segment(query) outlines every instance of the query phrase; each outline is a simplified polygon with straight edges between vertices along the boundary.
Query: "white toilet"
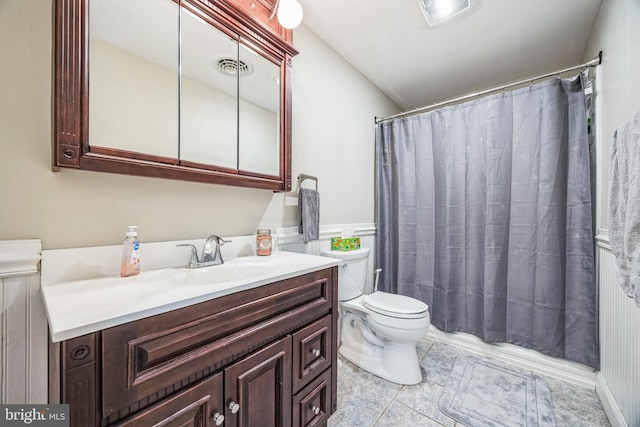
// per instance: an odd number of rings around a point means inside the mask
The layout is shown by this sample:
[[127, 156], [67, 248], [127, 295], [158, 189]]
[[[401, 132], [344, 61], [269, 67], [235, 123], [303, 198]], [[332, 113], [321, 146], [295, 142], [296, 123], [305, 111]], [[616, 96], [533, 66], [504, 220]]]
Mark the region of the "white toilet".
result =
[[365, 248], [351, 251], [323, 251], [320, 255], [340, 259], [344, 262], [339, 268], [339, 288], [341, 343], [338, 351], [343, 357], [371, 373], [393, 382], [408, 385], [422, 382], [422, 375], [416, 351], [416, 343], [425, 336], [430, 325], [430, 318], [427, 305], [413, 298], [377, 291], [369, 295], [363, 294], [366, 283], [369, 249]]

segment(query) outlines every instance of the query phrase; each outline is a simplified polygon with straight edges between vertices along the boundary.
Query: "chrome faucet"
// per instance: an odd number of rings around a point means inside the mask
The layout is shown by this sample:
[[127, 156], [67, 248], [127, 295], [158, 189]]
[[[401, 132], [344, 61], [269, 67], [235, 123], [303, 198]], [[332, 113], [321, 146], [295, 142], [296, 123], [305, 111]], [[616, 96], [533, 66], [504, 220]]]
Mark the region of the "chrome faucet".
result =
[[[224, 263], [220, 249], [221, 246], [232, 241], [222, 239], [222, 238], [216, 235], [211, 235], [206, 239], [201, 256], [199, 259], [196, 247], [192, 244], [177, 244], [178, 248], [182, 246], [191, 248], [191, 253], [190, 258], [185, 267], [191, 269], [215, 265], [219, 265]], [[212, 249], [212, 243], [215, 243], [215, 249]]]

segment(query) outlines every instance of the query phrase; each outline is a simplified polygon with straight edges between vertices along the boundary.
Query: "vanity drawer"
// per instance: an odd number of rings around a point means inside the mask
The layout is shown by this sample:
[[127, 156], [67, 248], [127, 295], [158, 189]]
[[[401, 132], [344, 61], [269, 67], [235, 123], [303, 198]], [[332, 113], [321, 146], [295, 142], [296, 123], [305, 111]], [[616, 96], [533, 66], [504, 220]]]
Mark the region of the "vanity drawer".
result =
[[[243, 291], [102, 331], [102, 416], [116, 420], [145, 402], [152, 402], [208, 375], [232, 363], [242, 357], [298, 329], [331, 312], [334, 296], [334, 269], [327, 269]], [[323, 353], [328, 360], [330, 353]], [[313, 369], [312, 363], [306, 362]]]
[[223, 373], [219, 373], [152, 406], [117, 424], [117, 427], [140, 427], [176, 425], [200, 427], [211, 426], [220, 420], [224, 420], [223, 381]]
[[293, 334], [293, 392], [295, 393], [303, 387], [321, 372], [331, 366], [332, 346], [331, 334], [332, 318], [330, 314], [302, 329]]
[[293, 398], [293, 418], [292, 427], [306, 427], [320, 425], [326, 425], [328, 419], [331, 413], [331, 392], [332, 388], [331, 379], [332, 379], [331, 370], [325, 370], [322, 374], [310, 383]]

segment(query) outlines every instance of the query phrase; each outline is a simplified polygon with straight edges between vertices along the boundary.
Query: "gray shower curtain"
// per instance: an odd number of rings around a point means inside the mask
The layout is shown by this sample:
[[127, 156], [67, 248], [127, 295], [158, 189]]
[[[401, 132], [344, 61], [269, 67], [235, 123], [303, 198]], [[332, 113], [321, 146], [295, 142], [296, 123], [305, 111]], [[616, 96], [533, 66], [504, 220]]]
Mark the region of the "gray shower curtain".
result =
[[490, 342], [508, 342], [594, 367], [598, 367], [596, 298], [591, 211], [590, 171], [586, 116], [580, 77], [570, 80], [553, 79], [511, 92], [501, 93], [459, 105], [380, 123], [377, 130], [376, 182], [377, 190], [376, 212], [378, 225], [377, 264], [382, 270], [379, 286], [381, 290], [415, 297], [429, 304], [433, 325], [442, 330], [468, 332]]

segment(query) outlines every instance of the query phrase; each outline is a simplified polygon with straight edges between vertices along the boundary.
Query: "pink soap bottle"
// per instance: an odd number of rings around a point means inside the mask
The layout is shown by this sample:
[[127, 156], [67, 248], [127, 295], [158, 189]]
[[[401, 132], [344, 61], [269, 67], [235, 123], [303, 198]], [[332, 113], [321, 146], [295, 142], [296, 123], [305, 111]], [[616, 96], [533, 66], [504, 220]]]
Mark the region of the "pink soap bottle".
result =
[[136, 233], [137, 226], [128, 226], [129, 231], [126, 233], [126, 237], [123, 243], [123, 251], [121, 268], [120, 277], [127, 277], [136, 275], [140, 273], [140, 256], [139, 252], [140, 244]]

